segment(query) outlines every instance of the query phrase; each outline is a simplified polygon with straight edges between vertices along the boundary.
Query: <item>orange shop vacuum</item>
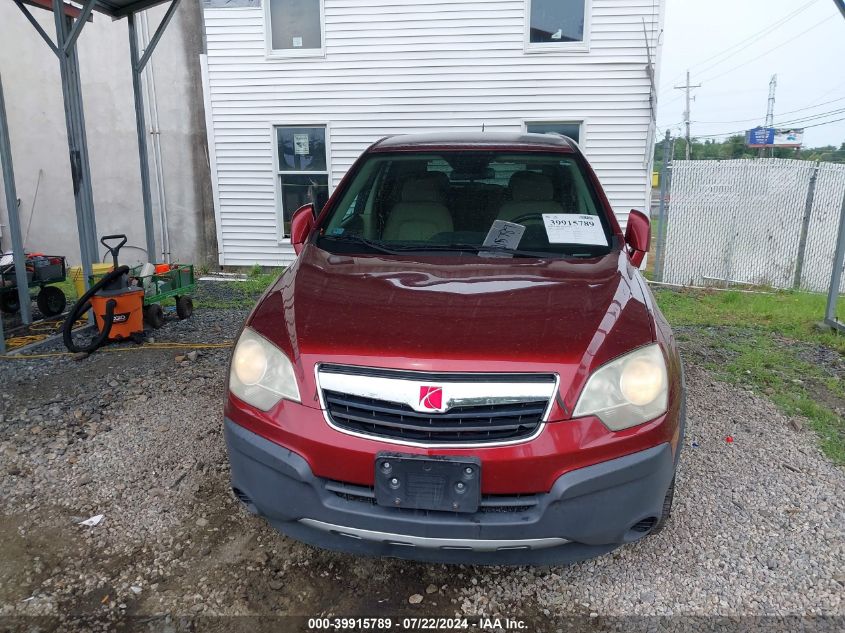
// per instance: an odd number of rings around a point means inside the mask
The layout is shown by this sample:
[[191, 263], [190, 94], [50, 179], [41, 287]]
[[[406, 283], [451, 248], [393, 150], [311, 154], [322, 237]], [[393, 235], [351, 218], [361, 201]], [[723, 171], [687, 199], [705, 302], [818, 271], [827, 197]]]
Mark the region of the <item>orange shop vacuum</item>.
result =
[[[129, 267], [118, 265], [118, 255], [121, 248], [127, 241], [126, 235], [111, 235], [102, 237], [100, 241], [112, 255], [114, 269], [92, 286], [76, 303], [70, 311], [63, 325], [63, 338], [66, 348], [72, 352], [92, 352], [109, 342], [130, 339], [138, 343], [142, 342], [144, 330], [143, 321], [144, 288], [129, 285]], [[74, 324], [90, 310], [94, 312], [98, 333], [87, 345], [80, 347], [73, 342], [72, 332]], [[107, 241], [121, 240], [116, 246], [109, 246]]]

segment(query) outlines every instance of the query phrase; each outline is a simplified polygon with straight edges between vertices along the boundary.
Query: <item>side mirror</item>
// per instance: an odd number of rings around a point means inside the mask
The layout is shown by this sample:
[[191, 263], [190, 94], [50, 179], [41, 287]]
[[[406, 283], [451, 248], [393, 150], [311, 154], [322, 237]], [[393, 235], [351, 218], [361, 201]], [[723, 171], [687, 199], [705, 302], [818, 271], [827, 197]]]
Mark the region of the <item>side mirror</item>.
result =
[[291, 219], [291, 242], [297, 255], [300, 253], [311, 231], [314, 227], [314, 208], [313, 204], [306, 204], [295, 211]]
[[628, 219], [625, 236], [625, 240], [630, 260], [635, 267], [639, 267], [649, 249], [651, 233], [650, 228], [650, 220], [645, 214], [638, 210], [632, 209]]

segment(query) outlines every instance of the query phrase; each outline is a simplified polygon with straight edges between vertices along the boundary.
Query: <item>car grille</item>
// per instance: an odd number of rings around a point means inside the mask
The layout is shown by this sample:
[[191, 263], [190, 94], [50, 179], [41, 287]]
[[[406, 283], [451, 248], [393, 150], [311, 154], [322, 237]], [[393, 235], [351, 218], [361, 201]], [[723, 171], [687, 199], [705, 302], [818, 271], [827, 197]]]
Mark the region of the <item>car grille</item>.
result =
[[441, 443], [479, 443], [518, 439], [531, 436], [541, 424], [549, 400], [545, 399], [502, 404], [454, 407], [445, 413], [426, 413], [416, 412], [408, 405], [325, 390], [323, 394], [329, 416], [334, 425], [340, 428], [368, 435], [434, 444]]

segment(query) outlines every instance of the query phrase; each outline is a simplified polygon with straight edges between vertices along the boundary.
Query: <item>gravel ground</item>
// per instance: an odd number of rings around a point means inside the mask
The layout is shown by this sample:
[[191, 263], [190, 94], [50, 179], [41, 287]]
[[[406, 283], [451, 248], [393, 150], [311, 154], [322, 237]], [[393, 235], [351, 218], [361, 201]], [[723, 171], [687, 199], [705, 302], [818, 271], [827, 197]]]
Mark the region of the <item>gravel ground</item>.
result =
[[[240, 508], [229, 493], [227, 460], [220, 426], [227, 349], [194, 348], [197, 354], [176, 360], [191, 350], [151, 349], [98, 353], [81, 361], [65, 357], [0, 362], [0, 568], [0, 623], [21, 623], [14, 616], [53, 616], [45, 627], [67, 630], [110, 630], [122, 623], [126, 630], [150, 630], [141, 616], [278, 615], [503, 615], [525, 618], [546, 630], [558, 630], [548, 616], [602, 619], [628, 615], [767, 616], [845, 616], [845, 473], [821, 456], [812, 434], [761, 397], [713, 380], [703, 369], [688, 363], [688, 428], [672, 519], [663, 533], [589, 562], [554, 568], [473, 568], [359, 558], [317, 550], [282, 537]], [[214, 343], [232, 340], [246, 315], [246, 310], [198, 310], [188, 322], [173, 321], [155, 334], [157, 342]], [[96, 528], [77, 525], [78, 521], [101, 513], [106, 516]]]

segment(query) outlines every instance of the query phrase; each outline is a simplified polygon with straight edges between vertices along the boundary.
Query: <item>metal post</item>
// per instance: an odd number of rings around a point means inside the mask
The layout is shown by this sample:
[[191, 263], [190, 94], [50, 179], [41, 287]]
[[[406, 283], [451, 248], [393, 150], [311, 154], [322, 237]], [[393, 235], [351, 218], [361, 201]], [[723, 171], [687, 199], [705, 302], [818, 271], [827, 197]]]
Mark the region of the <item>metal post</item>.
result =
[[809, 183], [807, 196], [806, 196], [804, 213], [799, 238], [798, 249], [793, 284], [793, 289], [797, 290], [800, 288], [806, 252], [806, 246], [813, 203], [816, 183], [819, 167], [818, 160], [813, 168]]
[[140, 166], [142, 200], [144, 217], [147, 254], [148, 261], [153, 262], [157, 261], [157, 256], [152, 209], [146, 128], [141, 80], [142, 67], [139, 62], [138, 42], [135, 24], [135, 14], [130, 12], [127, 16], [129, 38], [130, 56], [136, 123], [136, 128]]
[[27, 325], [32, 323], [29, 289], [26, 267], [26, 258], [22, 241], [11, 149], [11, 144], [2, 85], [2, 78], [0, 78], [0, 159], [5, 187], [5, 194], [9, 220], [9, 227], [12, 241], [14, 268], [20, 307], [20, 314], [22, 322]]
[[[148, 261], [153, 262], [157, 260], [157, 256], [152, 208], [148, 151], [141, 74], [173, 17], [181, 0], [172, 0], [171, 4], [142, 55], [139, 51], [136, 26], [135, 21], [136, 15], [133, 11], [127, 14], [131, 66], [140, 168], [143, 210], [145, 223], [145, 233]], [[168, 261], [169, 253], [163, 253], [162, 261]], [[163, 226], [162, 231], [166, 230]]]
[[93, 194], [90, 178], [91, 170], [88, 156], [86, 135], [81, 93], [77, 49], [75, 45], [65, 48], [73, 25], [73, 18], [65, 16], [63, 0], [53, 0], [53, 9], [56, 31], [56, 44], [60, 66], [61, 81], [65, 107], [65, 115], [76, 212], [83, 272], [83, 282], [87, 291], [92, 270], [92, 263], [98, 259], [97, 235], [94, 213]]
[[845, 324], [837, 319], [836, 310], [842, 274], [843, 265], [845, 258], [845, 195], [843, 195], [843, 200], [841, 209], [835, 254], [834, 255], [832, 272], [826, 309], [825, 323], [838, 330], [845, 332]]
[[660, 195], [658, 219], [658, 228], [655, 252], [655, 279], [661, 283], [663, 280], [663, 273], [665, 257], [666, 217], [666, 197], [668, 190], [669, 166], [669, 154], [671, 150], [670, 145], [671, 135], [668, 129], [665, 134], [663, 153], [663, 161], [662, 170], [660, 176]]

